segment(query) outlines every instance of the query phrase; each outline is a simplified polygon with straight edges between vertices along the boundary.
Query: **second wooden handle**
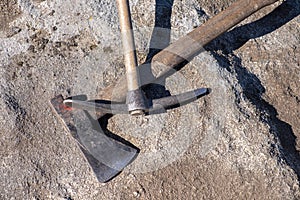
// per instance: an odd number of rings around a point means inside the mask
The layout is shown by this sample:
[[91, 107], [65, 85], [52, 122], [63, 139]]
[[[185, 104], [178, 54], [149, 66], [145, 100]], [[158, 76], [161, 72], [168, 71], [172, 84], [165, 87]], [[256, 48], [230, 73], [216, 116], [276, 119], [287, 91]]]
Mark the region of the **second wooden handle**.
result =
[[[232, 4], [226, 9], [208, 21], [185, 36], [182, 37], [154, 56], [152, 60], [152, 65], [157, 64], [165, 66], [170, 69], [170, 68], [174, 68], [181, 63], [189, 61], [195, 57], [203, 48], [206, 45], [211, 41], [225, 32], [239, 23], [246, 18], [260, 9], [266, 6], [274, 3], [279, 0], [238, 0]], [[159, 76], [163, 76], [167, 71], [160, 74]]]

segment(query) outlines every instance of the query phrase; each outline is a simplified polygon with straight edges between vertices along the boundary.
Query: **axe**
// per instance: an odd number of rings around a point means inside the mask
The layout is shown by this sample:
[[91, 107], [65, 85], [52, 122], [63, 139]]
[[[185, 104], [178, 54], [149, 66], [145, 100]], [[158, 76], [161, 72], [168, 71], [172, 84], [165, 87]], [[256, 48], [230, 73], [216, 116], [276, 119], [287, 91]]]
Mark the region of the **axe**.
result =
[[[208, 88], [202, 88], [174, 96], [170, 96], [158, 99], [147, 99], [141, 87], [148, 84], [156, 82], [172, 74], [177, 69], [182, 67], [200, 53], [205, 45], [240, 22], [244, 19], [260, 9], [279, 0], [239, 0], [201, 26], [176, 41], [158, 53], [152, 58], [151, 67], [156, 65], [168, 68], [156, 77], [141, 79], [139, 75], [148, 65], [137, 66], [134, 41], [128, 0], [117, 0], [125, 61], [126, 73], [126, 79], [122, 79], [119, 87], [115, 89], [115, 85], [105, 88], [102, 92], [102, 100], [87, 100], [87, 96], [73, 97], [65, 99], [60, 95], [51, 100], [51, 105], [62, 120], [68, 130], [77, 142], [87, 161], [100, 182], [106, 182], [110, 180], [122, 171], [122, 169], [132, 162], [140, 150], [130, 143], [119, 141], [108, 136], [103, 132], [97, 121], [91, 117], [89, 111], [96, 111], [102, 113], [102, 115], [109, 113], [114, 114], [128, 114], [135, 115], [150, 114], [158, 111], [172, 108], [183, 105], [192, 101], [209, 93]], [[119, 96], [117, 97], [118, 103], [110, 101], [113, 89]]]

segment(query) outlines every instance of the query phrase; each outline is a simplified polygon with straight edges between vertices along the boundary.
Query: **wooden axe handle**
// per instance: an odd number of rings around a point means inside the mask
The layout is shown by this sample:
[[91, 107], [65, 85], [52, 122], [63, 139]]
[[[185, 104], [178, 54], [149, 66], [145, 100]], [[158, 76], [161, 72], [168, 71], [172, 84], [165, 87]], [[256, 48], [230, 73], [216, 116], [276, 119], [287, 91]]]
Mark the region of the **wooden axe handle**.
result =
[[[264, 7], [274, 3], [279, 0], [238, 0], [232, 4], [227, 8], [212, 18], [202, 25], [176, 41], [160, 52], [153, 57], [152, 62], [152, 66], [157, 64], [166, 66], [169, 68], [175, 68], [180, 64], [184, 62], [189, 61], [195, 57], [201, 50], [206, 45], [214, 39], [236, 25], [243, 20], [252, 14]], [[111, 99], [113, 93], [118, 95], [116, 97], [114, 94], [114, 101], [124, 101], [126, 97], [126, 79], [121, 79], [118, 85], [113, 84], [100, 92], [101, 98], [107, 99]], [[166, 71], [158, 75], [161, 77], [166, 73]]]

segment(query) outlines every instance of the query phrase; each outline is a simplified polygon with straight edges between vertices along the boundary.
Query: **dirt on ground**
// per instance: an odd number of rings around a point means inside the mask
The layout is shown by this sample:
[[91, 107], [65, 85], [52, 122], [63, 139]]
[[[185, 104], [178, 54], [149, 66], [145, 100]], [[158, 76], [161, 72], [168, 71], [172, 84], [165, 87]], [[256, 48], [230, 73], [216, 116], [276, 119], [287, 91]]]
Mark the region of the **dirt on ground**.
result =
[[[299, 183], [300, 179], [300, 89], [300, 0], [280, 1], [257, 12], [204, 47], [205, 51], [199, 54], [181, 70], [164, 80], [164, 86], [172, 95], [202, 87], [211, 88], [211, 93], [187, 105], [160, 114], [136, 117], [125, 115], [115, 115], [107, 119], [107, 129], [141, 149], [137, 158], [116, 177], [107, 183], [99, 183], [74, 139], [65, 129], [50, 105], [50, 99], [61, 93], [64, 97], [85, 94], [89, 99], [100, 98], [101, 90], [124, 77], [125, 73], [117, 12], [115, 2], [107, 0], [0, 0], [0, 157], [0, 199], [129, 199], [300, 199]], [[175, 40], [196, 28], [230, 5], [234, 0], [201, 1], [197, 0], [170, 0], [166, 1], [154, 0], [130, 0], [138, 58], [140, 64]], [[156, 74], [161, 69], [152, 69]]]

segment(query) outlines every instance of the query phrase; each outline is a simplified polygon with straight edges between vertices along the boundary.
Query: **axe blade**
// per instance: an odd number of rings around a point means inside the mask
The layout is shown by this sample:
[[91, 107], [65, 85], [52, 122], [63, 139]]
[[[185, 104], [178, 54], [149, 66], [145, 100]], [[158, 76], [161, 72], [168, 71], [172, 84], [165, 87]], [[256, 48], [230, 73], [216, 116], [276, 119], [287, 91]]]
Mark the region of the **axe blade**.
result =
[[106, 183], [117, 175], [129, 164], [135, 159], [139, 151], [140, 150], [129, 143], [125, 144], [112, 138], [107, 136], [101, 129], [99, 124], [93, 123], [97, 120], [93, 120], [91, 117], [86, 111], [74, 109], [67, 108], [63, 103], [64, 99], [61, 94], [52, 99], [51, 100], [51, 104], [57, 114], [62, 121], [66, 130], [69, 132], [76, 141], [80, 148], [83, 154], [96, 176], [99, 182]]

